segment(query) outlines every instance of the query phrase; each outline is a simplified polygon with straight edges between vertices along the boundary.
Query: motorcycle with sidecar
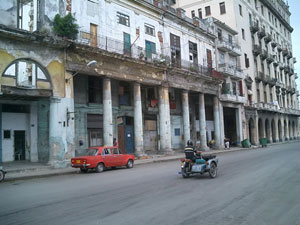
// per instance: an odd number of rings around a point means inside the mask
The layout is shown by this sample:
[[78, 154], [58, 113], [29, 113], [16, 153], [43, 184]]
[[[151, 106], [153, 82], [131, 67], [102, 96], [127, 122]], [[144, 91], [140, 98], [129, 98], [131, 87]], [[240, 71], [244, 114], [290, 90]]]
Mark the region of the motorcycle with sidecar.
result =
[[214, 179], [217, 175], [217, 172], [218, 160], [215, 155], [203, 155], [201, 151], [193, 152], [195, 151], [186, 151], [185, 154], [185, 158], [181, 158], [181, 172], [178, 173], [184, 177], [182, 178], [186, 178], [193, 174], [201, 174], [201, 175], [207, 172], [208, 172], [210, 177]]

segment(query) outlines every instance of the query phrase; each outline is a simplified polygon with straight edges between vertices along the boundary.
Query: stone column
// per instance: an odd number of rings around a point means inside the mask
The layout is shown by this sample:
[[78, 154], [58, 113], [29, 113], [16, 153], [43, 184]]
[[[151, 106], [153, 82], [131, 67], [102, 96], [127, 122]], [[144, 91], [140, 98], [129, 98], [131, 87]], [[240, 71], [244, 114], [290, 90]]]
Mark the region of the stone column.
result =
[[243, 134], [242, 119], [242, 113], [241, 106], [239, 106], [236, 110], [236, 124], [237, 128], [236, 126], [237, 136], [237, 146], [241, 146], [241, 143], [243, 138]]
[[208, 150], [207, 144], [206, 129], [206, 123], [205, 108], [205, 104], [204, 95], [203, 93], [199, 93], [199, 113], [200, 131], [200, 144], [201, 150]]
[[213, 98], [214, 104], [213, 108], [214, 118], [214, 134], [215, 146], [218, 150], [219, 149], [221, 144], [220, 141], [221, 141], [220, 134], [220, 119], [219, 104], [219, 100], [217, 96], [214, 96]]
[[33, 162], [38, 162], [38, 146], [37, 148], [38, 133], [37, 108], [37, 102], [32, 102], [30, 105], [30, 161]]
[[111, 80], [108, 78], [104, 78], [103, 81], [103, 133], [104, 145], [111, 146], [113, 145], [113, 133], [112, 114], [112, 106], [111, 87]]
[[[191, 105], [192, 115], [191, 113], [192, 129], [192, 137], [194, 145], [196, 146], [197, 142], [197, 127], [196, 114], [196, 110], [195, 105]], [[186, 142], [185, 145], [187, 144]]]
[[283, 119], [280, 118], [279, 120], [281, 124], [281, 136], [279, 138], [280, 141], [284, 141], [285, 133], [284, 131], [285, 127], [284, 129], [284, 124]]
[[134, 83], [134, 127], [135, 153], [137, 156], [141, 156], [144, 155], [144, 151], [143, 144], [144, 146], [143, 137], [143, 124], [142, 111], [141, 92], [141, 88], [139, 83]]
[[223, 106], [220, 102], [219, 106], [220, 116], [220, 148], [224, 148], [225, 147], [224, 144], [225, 135], [224, 128], [224, 117], [223, 110]]
[[49, 125], [49, 164], [57, 168], [60, 167], [64, 167], [61, 163], [64, 157], [64, 153], [62, 151], [64, 148], [64, 144], [62, 136], [63, 119], [61, 117], [60, 108], [60, 104], [61, 100], [57, 98], [53, 98], [50, 100]]
[[160, 151], [163, 152], [169, 153], [173, 152], [171, 148], [171, 135], [170, 116], [169, 96], [168, 89], [168, 87], [164, 87], [162, 86], [160, 87], [159, 88], [159, 110], [160, 128], [159, 132], [160, 136]]
[[258, 116], [256, 116], [255, 119], [255, 125], [254, 130], [255, 128], [254, 137], [254, 141], [255, 145], [260, 145], [259, 139], [259, 135], [258, 122]]
[[266, 133], [265, 124], [265, 120], [263, 119], [261, 119], [262, 123], [262, 129], [261, 127], [262, 131], [262, 138], [266, 138]]
[[[189, 106], [189, 100], [188, 91], [184, 90], [182, 93], [182, 104], [183, 120], [183, 124], [184, 142], [184, 146], [185, 146], [187, 142], [190, 138], [190, 123]], [[196, 144], [195, 142], [194, 144]]]

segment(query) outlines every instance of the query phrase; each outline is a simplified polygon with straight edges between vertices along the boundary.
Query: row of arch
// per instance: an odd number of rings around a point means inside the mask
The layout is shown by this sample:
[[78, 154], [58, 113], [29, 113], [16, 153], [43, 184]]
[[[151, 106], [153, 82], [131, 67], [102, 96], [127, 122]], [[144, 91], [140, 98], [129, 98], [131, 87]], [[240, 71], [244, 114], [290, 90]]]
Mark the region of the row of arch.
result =
[[[258, 119], [258, 123], [256, 127], [255, 120], [251, 117], [248, 122], [248, 127], [249, 129], [248, 134], [251, 144], [257, 144], [261, 138], [266, 138], [269, 143], [281, 141], [292, 140], [297, 138], [297, 129], [298, 125], [297, 122], [286, 119], [280, 119], [282, 118], [277, 119], [275, 118], [271, 119], [267, 118], [266, 119], [260, 118]], [[254, 129], [257, 127], [259, 129]], [[257, 134], [258, 131], [258, 136]]]

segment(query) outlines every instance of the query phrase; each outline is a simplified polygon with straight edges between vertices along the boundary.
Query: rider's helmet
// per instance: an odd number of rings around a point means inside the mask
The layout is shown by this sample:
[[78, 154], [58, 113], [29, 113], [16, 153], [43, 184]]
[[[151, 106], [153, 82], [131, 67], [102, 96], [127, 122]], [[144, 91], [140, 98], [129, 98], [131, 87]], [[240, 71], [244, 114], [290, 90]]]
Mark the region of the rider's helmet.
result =
[[193, 144], [192, 140], [188, 140], [187, 142], [187, 146], [193, 146]]

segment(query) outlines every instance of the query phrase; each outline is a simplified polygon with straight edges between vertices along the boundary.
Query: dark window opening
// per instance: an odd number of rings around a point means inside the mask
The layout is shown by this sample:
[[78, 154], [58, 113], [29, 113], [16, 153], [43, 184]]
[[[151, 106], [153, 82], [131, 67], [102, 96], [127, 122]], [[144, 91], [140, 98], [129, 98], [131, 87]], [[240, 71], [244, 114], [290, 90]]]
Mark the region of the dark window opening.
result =
[[210, 16], [211, 15], [211, 11], [210, 6], [206, 6], [208, 7], [205, 7], [205, 10], [206, 16]]
[[3, 138], [6, 139], [10, 139], [11, 137], [11, 131], [9, 130], [4, 130], [3, 134]]
[[220, 14], [225, 14], [226, 12], [225, 6], [225, 2], [221, 2], [220, 4], [219, 2], [220, 10]]
[[102, 104], [102, 81], [101, 79], [97, 77], [89, 76], [88, 79], [88, 103], [97, 103]]
[[121, 105], [130, 106], [131, 104], [131, 87], [129, 83], [124, 82], [120, 82], [119, 87], [119, 105]]
[[180, 67], [181, 65], [181, 52], [180, 41], [180, 37], [172, 34], [170, 34], [171, 51], [171, 61], [174, 66]]

